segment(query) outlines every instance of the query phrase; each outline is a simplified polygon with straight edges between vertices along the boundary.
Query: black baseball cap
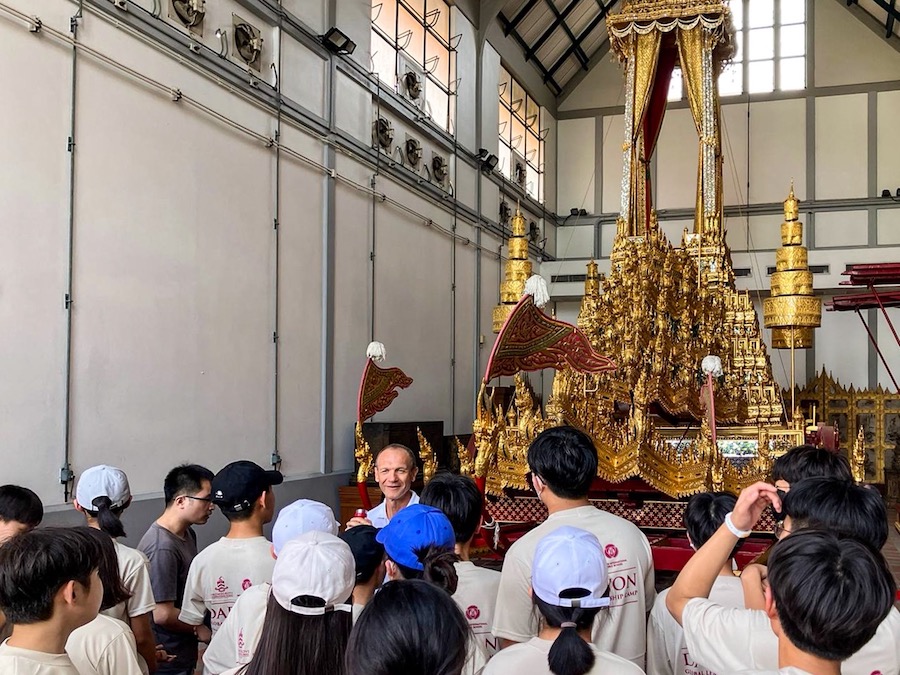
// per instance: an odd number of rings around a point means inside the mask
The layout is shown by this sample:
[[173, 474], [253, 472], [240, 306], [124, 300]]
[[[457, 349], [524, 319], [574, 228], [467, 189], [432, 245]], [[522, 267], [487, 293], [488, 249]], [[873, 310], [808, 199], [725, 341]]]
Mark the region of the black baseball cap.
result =
[[252, 461], [240, 460], [227, 465], [216, 474], [211, 482], [212, 498], [213, 502], [223, 510], [227, 511], [240, 512], [250, 509], [254, 501], [271, 486], [282, 484], [283, 476], [280, 471], [271, 470], [267, 471]]
[[350, 528], [338, 536], [349, 545], [355, 561], [356, 575], [356, 583], [368, 581], [384, 558], [385, 552], [384, 546], [376, 540], [377, 529], [369, 525], [360, 525]]

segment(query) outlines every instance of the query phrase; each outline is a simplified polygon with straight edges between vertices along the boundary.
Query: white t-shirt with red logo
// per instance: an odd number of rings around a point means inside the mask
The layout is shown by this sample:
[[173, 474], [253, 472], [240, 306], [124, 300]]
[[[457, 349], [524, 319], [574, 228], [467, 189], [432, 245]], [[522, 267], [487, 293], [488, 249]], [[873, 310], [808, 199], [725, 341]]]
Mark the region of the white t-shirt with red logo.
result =
[[[693, 598], [685, 606], [681, 618], [688, 649], [694, 660], [715, 673], [728, 673], [748, 671], [778, 671], [778, 638], [772, 630], [770, 620], [764, 611], [723, 607], [705, 598]], [[841, 665], [842, 675], [899, 675], [900, 667], [900, 613], [896, 608], [892, 608], [889, 614], [880, 624], [874, 637]]]
[[205, 612], [210, 611], [212, 634], [216, 633], [243, 592], [253, 586], [264, 583], [271, 583], [275, 561], [271, 552], [271, 542], [261, 536], [241, 539], [222, 538], [201, 551], [192, 561], [187, 577], [181, 611], [179, 617], [181, 621], [190, 625], [200, 625], [203, 621]]
[[455, 564], [458, 580], [457, 590], [452, 596], [463, 612], [475, 637], [477, 644], [488, 660], [499, 650], [498, 641], [491, 632], [495, 607], [501, 577], [500, 572], [477, 566], [472, 561], [460, 561]]
[[559, 527], [570, 526], [588, 531], [598, 538], [606, 554], [609, 577], [610, 608], [599, 612], [592, 631], [592, 642], [599, 650], [614, 653], [643, 668], [646, 648], [646, 618], [655, 596], [654, 572], [649, 542], [643, 533], [631, 522], [589, 505], [557, 512], [515, 542], [505, 556], [494, 619], [493, 633], [496, 637], [525, 643], [538, 633], [539, 617], [531, 597], [531, 568], [535, 550], [540, 539]]
[[219, 675], [230, 669], [250, 662], [261, 637], [262, 629], [265, 620], [271, 584], [265, 583], [249, 587], [238, 599], [228, 616], [213, 637], [203, 656], [204, 674], [209, 675]]
[[[650, 614], [647, 633], [647, 675], [699, 675], [703, 673], [711, 673], [698, 664], [688, 650], [683, 630], [668, 610], [665, 603], [670, 589], [666, 589], [657, 596]], [[721, 606], [744, 609], [744, 596], [740, 578], [733, 576], [717, 576], [709, 595], [709, 600]]]

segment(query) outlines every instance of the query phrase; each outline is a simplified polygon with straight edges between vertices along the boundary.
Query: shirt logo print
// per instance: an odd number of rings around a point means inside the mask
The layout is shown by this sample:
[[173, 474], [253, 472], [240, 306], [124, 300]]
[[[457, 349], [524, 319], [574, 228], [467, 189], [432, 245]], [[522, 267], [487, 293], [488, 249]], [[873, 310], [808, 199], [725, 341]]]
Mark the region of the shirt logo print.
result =
[[216, 590], [221, 593], [223, 593], [228, 590], [228, 586], [223, 577], [220, 576], [216, 583]]
[[617, 557], [619, 552], [617, 547], [613, 544], [609, 544], [605, 546], [604, 551], [606, 557], [611, 559]]
[[478, 619], [480, 616], [480, 610], [477, 605], [472, 605], [467, 608], [466, 613], [467, 619], [472, 620]]
[[244, 579], [242, 582], [241, 587], [242, 585], [242, 590], [246, 591], [248, 588], [252, 586], [252, 582], [248, 579]]

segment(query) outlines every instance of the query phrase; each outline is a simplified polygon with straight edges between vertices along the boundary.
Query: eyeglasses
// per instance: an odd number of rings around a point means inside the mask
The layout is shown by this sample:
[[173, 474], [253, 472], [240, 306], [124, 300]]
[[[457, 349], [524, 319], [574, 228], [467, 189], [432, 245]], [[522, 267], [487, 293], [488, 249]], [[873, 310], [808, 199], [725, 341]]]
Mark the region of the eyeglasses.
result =
[[214, 500], [210, 497], [201, 497], [186, 495], [181, 495], [189, 499], [199, 501], [210, 503]]
[[791, 530], [784, 527], [783, 521], [779, 521], [775, 523], [774, 530], [775, 537], [780, 539], [783, 534], [791, 534]]

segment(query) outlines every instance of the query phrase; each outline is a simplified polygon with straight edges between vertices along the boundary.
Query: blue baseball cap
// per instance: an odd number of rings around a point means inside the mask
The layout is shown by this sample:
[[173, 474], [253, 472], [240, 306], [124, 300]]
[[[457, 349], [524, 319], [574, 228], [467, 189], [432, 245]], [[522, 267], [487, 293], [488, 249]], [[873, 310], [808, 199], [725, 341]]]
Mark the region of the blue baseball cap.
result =
[[453, 550], [455, 543], [455, 536], [451, 523], [442, 511], [434, 507], [418, 503], [406, 507], [393, 516], [388, 525], [378, 531], [376, 540], [383, 545], [389, 558], [400, 565], [419, 571], [425, 570], [415, 551], [431, 546]]

